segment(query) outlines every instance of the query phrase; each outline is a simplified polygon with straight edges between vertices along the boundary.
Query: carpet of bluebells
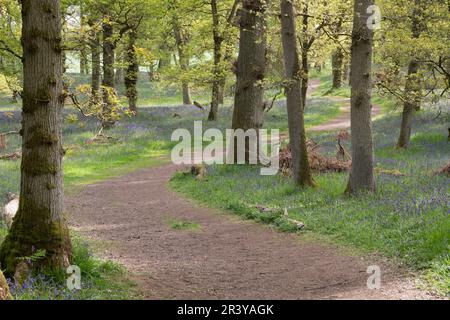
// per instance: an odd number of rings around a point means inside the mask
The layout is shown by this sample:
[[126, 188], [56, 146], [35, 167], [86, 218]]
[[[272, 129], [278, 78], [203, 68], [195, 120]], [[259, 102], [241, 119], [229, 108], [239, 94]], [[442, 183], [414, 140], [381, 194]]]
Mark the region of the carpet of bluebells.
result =
[[[281, 212], [288, 207], [290, 217], [306, 222], [306, 230], [330, 236], [335, 239], [370, 252], [378, 252], [410, 267], [423, 270], [429, 283], [442, 294], [450, 295], [450, 177], [434, 173], [450, 161], [450, 143], [447, 138], [447, 130], [450, 119], [449, 113], [443, 113], [437, 120], [435, 111], [427, 110], [418, 114], [414, 123], [414, 132], [410, 148], [406, 151], [400, 151], [395, 148], [400, 126], [400, 117], [398, 113], [391, 113], [374, 123], [374, 136], [376, 155], [376, 166], [388, 173], [377, 174], [377, 193], [353, 198], [344, 195], [348, 179], [348, 174], [327, 174], [315, 175], [319, 185], [318, 189], [298, 191], [286, 177], [261, 177], [257, 168], [242, 166], [214, 166], [209, 168], [208, 180], [200, 182], [188, 176], [176, 176], [171, 183], [178, 190], [214, 206], [230, 210], [245, 217], [275, 224], [285, 230], [285, 226], [278, 225], [279, 219], [271, 219], [260, 214], [253, 206], [260, 206], [277, 209]], [[337, 150], [335, 134], [325, 133], [310, 137], [322, 145], [321, 151], [334, 157]]]
[[[209, 113], [194, 106], [175, 106], [173, 107], [156, 107], [142, 108], [137, 117], [125, 117], [111, 130], [106, 134], [116, 139], [104, 144], [96, 144], [92, 145], [85, 143], [99, 131], [99, 124], [95, 119], [85, 118], [69, 107], [64, 111], [65, 124], [63, 128], [64, 145], [67, 150], [65, 161], [65, 174], [66, 186], [82, 182], [88, 183], [93, 181], [108, 178], [110, 173], [117, 169], [128, 167], [135, 169], [134, 163], [141, 167], [151, 164], [150, 160], [157, 157], [167, 156], [175, 143], [170, 142], [173, 131], [180, 128], [184, 128], [193, 131], [194, 121], [203, 120], [204, 130], [214, 127], [223, 130], [231, 127], [232, 109], [228, 107], [223, 107], [220, 112], [220, 121], [213, 123], [205, 121]], [[3, 203], [6, 192], [17, 192], [19, 188], [20, 161], [0, 161], [0, 203]], [[327, 99], [313, 99], [306, 115], [307, 125], [314, 126], [336, 116], [340, 110], [338, 105], [328, 103]], [[265, 128], [272, 128], [287, 129], [285, 102], [281, 101], [276, 103], [273, 109], [267, 114]], [[20, 129], [21, 114], [18, 110], [3, 112], [0, 106], [0, 132], [8, 132]], [[3, 155], [20, 149], [20, 137], [14, 135], [8, 137], [8, 149], [0, 151]], [[76, 114], [79, 121], [68, 121], [69, 116]], [[121, 174], [119, 169], [115, 175]]]
[[[15, 300], [109, 300], [132, 299], [137, 297], [135, 286], [128, 278], [126, 271], [119, 265], [113, 262], [100, 260], [94, 256], [92, 249], [92, 245], [83, 240], [77, 235], [72, 235], [73, 255], [73, 264], [81, 268], [81, 288], [72, 290], [69, 289], [67, 282], [69, 275], [63, 272], [54, 272], [48, 271], [44, 273], [36, 274], [29, 274], [20, 284], [12, 279], [7, 279], [11, 293]], [[5, 230], [0, 230], [0, 242], [6, 234]], [[28, 263], [32, 264], [33, 260], [27, 259]]]

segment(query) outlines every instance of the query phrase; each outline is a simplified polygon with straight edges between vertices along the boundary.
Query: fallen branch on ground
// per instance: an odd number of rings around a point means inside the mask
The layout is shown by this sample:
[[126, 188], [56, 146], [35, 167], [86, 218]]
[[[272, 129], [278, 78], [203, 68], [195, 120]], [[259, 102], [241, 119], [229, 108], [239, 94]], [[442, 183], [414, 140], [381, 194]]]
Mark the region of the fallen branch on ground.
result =
[[195, 100], [193, 104], [195, 104], [193, 105], [200, 109], [204, 111], [206, 111], [206, 109], [203, 105], [196, 101]]
[[[323, 173], [336, 172], [347, 172], [350, 170], [352, 162], [350, 161], [341, 161], [337, 159], [329, 158], [325, 156], [320, 154], [317, 149], [320, 147], [318, 144], [312, 141], [308, 141], [307, 146], [310, 165], [312, 170]], [[280, 164], [281, 172], [287, 175], [291, 175], [293, 166], [291, 148], [289, 144], [287, 147], [283, 149], [280, 153]]]
[[109, 136], [105, 135], [102, 133], [104, 129], [103, 127], [102, 127], [97, 134], [93, 137], [87, 140], [87, 144], [100, 143], [105, 143], [108, 141], [118, 141], [119, 139]]

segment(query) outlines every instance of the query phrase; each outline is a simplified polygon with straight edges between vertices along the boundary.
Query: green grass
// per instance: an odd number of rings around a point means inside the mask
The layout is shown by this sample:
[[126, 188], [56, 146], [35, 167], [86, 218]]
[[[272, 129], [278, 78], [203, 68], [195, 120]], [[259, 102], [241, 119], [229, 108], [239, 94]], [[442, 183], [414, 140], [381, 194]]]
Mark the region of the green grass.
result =
[[[377, 178], [378, 189], [376, 195], [367, 194], [353, 199], [344, 195], [348, 179], [348, 174], [317, 174], [316, 179], [319, 186], [315, 189], [298, 190], [289, 179], [281, 176], [269, 177], [260, 176], [258, 168], [246, 166], [213, 166], [208, 168], [208, 178], [204, 181], [199, 181], [188, 175], [176, 175], [171, 183], [175, 189], [203, 203], [226, 210], [243, 217], [272, 225], [284, 231], [294, 232], [295, 228], [291, 225], [286, 225], [285, 220], [281, 218], [284, 208], [288, 208], [289, 217], [306, 223], [306, 231], [330, 237], [335, 240], [368, 252], [376, 252], [387, 256], [404, 265], [426, 272], [426, 282], [441, 294], [450, 294], [449, 278], [450, 226], [450, 177], [433, 174], [435, 170], [445, 165], [450, 160], [450, 150], [446, 137], [447, 116], [434, 121], [431, 113], [423, 112], [418, 114], [415, 122], [411, 148], [403, 152], [394, 148], [400, 121], [399, 116], [392, 114], [376, 121], [374, 128], [377, 166], [389, 170], [398, 170], [407, 176], [401, 177], [379, 174]], [[322, 146], [325, 153], [332, 155], [336, 149], [334, 135], [324, 133], [314, 137]], [[274, 214], [268, 215], [262, 214], [255, 209], [257, 205], [276, 209]]]
[[174, 219], [169, 221], [170, 228], [177, 231], [197, 231], [201, 229], [201, 227], [198, 223], [181, 220]]
[[65, 162], [65, 186], [69, 188], [93, 183], [135, 171], [141, 168], [156, 166], [168, 162], [167, 155], [169, 151], [170, 143], [146, 141], [135, 139], [129, 141], [89, 147], [85, 147], [79, 150], [69, 151], [70, 155]]
[[[128, 300], [138, 298], [138, 292], [134, 283], [130, 281], [127, 272], [123, 267], [116, 263], [99, 259], [94, 256], [92, 250], [92, 246], [77, 235], [73, 233], [72, 237], [73, 253], [73, 264], [79, 267], [81, 271], [81, 290], [69, 290], [67, 286], [67, 281], [68, 275], [63, 272], [46, 272], [29, 276], [20, 286], [10, 281], [11, 290], [15, 300]], [[6, 235], [6, 229], [0, 228], [0, 243]]]
[[347, 83], [343, 83], [342, 87], [338, 89], [332, 89], [332, 78], [330, 70], [324, 70], [323, 72], [318, 74], [317, 76], [320, 81], [320, 85], [316, 91], [313, 94], [314, 97], [337, 96], [338, 97], [350, 98], [351, 95], [350, 88]]
[[[318, 89], [313, 93], [313, 97], [317, 98], [335, 96], [335, 97], [350, 98], [351, 96], [351, 89], [349, 85], [348, 81], [343, 83], [342, 87], [338, 89], [332, 89], [332, 81], [331, 70], [326, 69], [322, 72], [315, 75], [320, 81], [320, 85]], [[372, 100], [373, 104], [381, 107], [382, 113], [384, 115], [398, 111], [399, 109], [395, 102], [390, 98], [385, 96], [381, 96], [374, 90]]]
[[[78, 187], [125, 174], [140, 168], [158, 165], [167, 161], [169, 152], [174, 143], [170, 142], [171, 133], [178, 128], [192, 129], [194, 120], [205, 120], [207, 113], [193, 108], [184, 107], [172, 108], [150, 108], [155, 105], [180, 104], [181, 98], [175, 89], [164, 94], [164, 88], [153, 88], [142, 79], [139, 83], [141, 91], [141, 98], [140, 106], [149, 108], [143, 108], [136, 118], [123, 118], [108, 134], [116, 139], [103, 144], [89, 144], [85, 142], [97, 132], [98, 124], [91, 120], [84, 120], [77, 123], [65, 123], [63, 133], [65, 147], [67, 151], [64, 162], [66, 191], [76, 191]], [[74, 298], [92, 299], [113, 297], [121, 298], [121, 296], [108, 295], [108, 290], [123, 292], [122, 288], [128, 288], [127, 276], [121, 271], [119, 266], [87, 256], [80, 239], [75, 239], [75, 258], [78, 263], [88, 265], [86, 279], [91, 279], [90, 288]], [[305, 118], [307, 127], [315, 126], [336, 117], [339, 113], [339, 105], [323, 97], [309, 100]], [[218, 197], [216, 205], [235, 210], [248, 218], [254, 218], [262, 222], [275, 224], [282, 230], [293, 232], [295, 228], [277, 215], [267, 216], [258, 214], [227, 193], [224, 198]], [[0, 161], [0, 203], [6, 192], [18, 192], [20, 177], [20, 161]], [[20, 115], [18, 106], [6, 104], [7, 96], [0, 96], [0, 111], [16, 111], [12, 116], [0, 113], [0, 132], [15, 130], [20, 126]], [[287, 116], [283, 101], [278, 101], [272, 110], [265, 117], [265, 128], [276, 128], [287, 132]], [[215, 123], [204, 122], [205, 130], [213, 127], [223, 130], [231, 126], [232, 108], [223, 106], [220, 110], [220, 120]], [[197, 231], [202, 226], [187, 221], [173, 221], [168, 224], [175, 230]], [[237, 185], [243, 179], [238, 175], [246, 173], [246, 168], [234, 178], [221, 187], [236, 187], [243, 193], [251, 187], [250, 181]], [[298, 192], [282, 179], [279, 191], [272, 193], [272, 198], [281, 193], [280, 200], [287, 196], [294, 197]], [[36, 292], [30, 292], [17, 298], [38, 298], [40, 293], [44, 297], [53, 298], [44, 291], [49, 290], [59, 284], [50, 285], [43, 283]], [[334, 185], [337, 198], [344, 183], [341, 176], [341, 180], [332, 178], [321, 183], [330, 187]], [[20, 148], [20, 138], [12, 135], [8, 140], [8, 148], [3, 152], [12, 152]], [[202, 99], [204, 93], [194, 91], [194, 96], [201, 102], [208, 102], [208, 97]], [[199, 185], [194, 181], [179, 181], [193, 188]], [[0, 238], [5, 235], [5, 229], [0, 226]], [[218, 184], [213, 192], [221, 192]], [[319, 193], [311, 192], [311, 196], [319, 197]], [[271, 195], [270, 181], [267, 197]], [[254, 198], [252, 202], [258, 202], [263, 199]], [[74, 111], [67, 109], [65, 116]], [[172, 117], [177, 112], [181, 117]], [[113, 289], [117, 284], [120, 288]], [[225, 170], [224, 175], [230, 174]], [[335, 180], [340, 181], [338, 186]], [[127, 298], [127, 293], [122, 297]]]

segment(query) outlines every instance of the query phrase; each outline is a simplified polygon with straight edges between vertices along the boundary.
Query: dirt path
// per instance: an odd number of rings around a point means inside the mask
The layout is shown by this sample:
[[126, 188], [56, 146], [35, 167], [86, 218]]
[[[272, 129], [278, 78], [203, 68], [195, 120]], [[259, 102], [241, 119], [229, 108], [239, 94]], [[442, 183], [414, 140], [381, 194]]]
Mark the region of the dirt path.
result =
[[[282, 234], [261, 225], [241, 220], [214, 210], [201, 207], [171, 191], [168, 186], [168, 181], [177, 168], [170, 165], [161, 167], [142, 170], [120, 178], [89, 186], [75, 197], [68, 199], [68, 209], [72, 214], [72, 225], [84, 235], [110, 243], [110, 247], [101, 253], [104, 257], [118, 261], [126, 266], [134, 275], [147, 299], [273, 299], [354, 298], [358, 299], [377, 298], [427, 298], [424, 294], [412, 289], [412, 284], [398, 279], [392, 269], [383, 266], [383, 291], [370, 291], [366, 289], [367, 267], [373, 265], [385, 266], [385, 262], [374, 259], [366, 259], [346, 254], [334, 246], [303, 240], [301, 236]], [[169, 222], [174, 219], [189, 221], [201, 225], [200, 231], [178, 231], [171, 229]]]
[[[308, 129], [308, 131], [313, 132], [330, 131], [334, 131], [351, 128], [351, 110], [350, 99], [346, 98], [336, 97], [329, 98], [334, 102], [342, 104], [339, 116], [336, 118], [324, 124], [316, 126], [312, 128]], [[372, 111], [372, 118], [374, 119], [381, 114], [381, 107], [377, 105], [374, 105]]]
[[[426, 299], [431, 297], [415, 289], [411, 281], [398, 275], [398, 270], [390, 267], [379, 258], [368, 257], [364, 258], [346, 253], [338, 247], [305, 239], [303, 235], [292, 235], [279, 233], [266, 226], [242, 220], [219, 211], [202, 207], [170, 190], [168, 184], [170, 178], [178, 168], [172, 165], [168, 165], [143, 170], [112, 180], [88, 186], [80, 193], [67, 199], [67, 209], [71, 214], [72, 226], [87, 237], [100, 240], [109, 246], [99, 253], [106, 258], [120, 262], [130, 270], [146, 299], [393, 299]], [[367, 290], [367, 267], [378, 264], [382, 269], [382, 290]], [[200, 230], [173, 230], [170, 225], [172, 220], [186, 221], [199, 224]]]

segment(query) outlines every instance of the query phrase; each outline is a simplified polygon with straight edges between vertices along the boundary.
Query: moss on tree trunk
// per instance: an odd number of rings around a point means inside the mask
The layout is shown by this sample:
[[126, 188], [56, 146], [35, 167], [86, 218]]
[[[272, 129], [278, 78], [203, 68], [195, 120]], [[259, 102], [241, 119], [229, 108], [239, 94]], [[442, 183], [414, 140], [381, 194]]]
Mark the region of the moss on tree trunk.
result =
[[137, 101], [138, 97], [137, 84], [139, 71], [139, 67], [135, 45], [136, 45], [137, 35], [135, 30], [132, 30], [129, 34], [129, 41], [126, 55], [127, 59], [127, 68], [125, 77], [126, 95], [128, 99], [129, 106], [129, 110], [137, 115]]
[[24, 61], [23, 116], [22, 134], [23, 133], [20, 204], [19, 209], [10, 231], [0, 249], [0, 263], [7, 276], [13, 276], [23, 257], [29, 257], [40, 251], [45, 253], [45, 257], [33, 262], [26, 267], [31, 271], [47, 268], [57, 269], [67, 267], [71, 258], [71, 245], [67, 227], [63, 216], [62, 131], [62, 113], [64, 101], [62, 78], [63, 68], [62, 60], [61, 13], [59, 0], [22, 0], [22, 30]]
[[[286, 78], [286, 90], [289, 130], [293, 164], [293, 175], [296, 184], [303, 187], [308, 186], [315, 186], [308, 158], [307, 142], [304, 118], [304, 101], [306, 93], [303, 89], [306, 86], [301, 84], [304, 80], [301, 75], [301, 71], [299, 53], [296, 30], [296, 16], [292, 2], [287, 0], [281, 0], [281, 8], [282, 40], [283, 47]], [[305, 55], [303, 55], [303, 63], [305, 63]]]
[[[266, 54], [267, 48], [266, 44], [267, 40], [266, 33], [266, 18], [267, 2], [264, 0], [243, 0], [240, 16], [240, 28], [239, 51], [238, 59], [236, 67], [236, 72], [237, 78], [233, 116], [232, 128], [235, 130], [241, 129], [245, 131], [253, 129], [257, 132], [262, 128], [263, 124], [264, 106], [264, 87], [263, 82], [266, 76], [266, 69], [267, 59]], [[248, 163], [250, 157], [250, 153], [254, 146], [251, 146], [249, 141], [246, 141], [245, 149], [246, 154], [245, 158]], [[238, 153], [235, 148], [235, 155]], [[237, 148], [237, 142], [234, 147]]]
[[348, 193], [355, 194], [363, 192], [375, 192], [374, 159], [374, 151], [372, 131], [372, 121], [371, 117], [372, 107], [371, 103], [372, 87], [373, 34], [372, 30], [368, 28], [367, 22], [370, 17], [366, 10], [369, 6], [374, 4], [374, 0], [356, 0], [354, 7], [354, 23], [352, 35], [351, 85], [352, 89], [351, 102], [351, 122], [352, 144], [352, 156], [353, 162], [348, 187]]

